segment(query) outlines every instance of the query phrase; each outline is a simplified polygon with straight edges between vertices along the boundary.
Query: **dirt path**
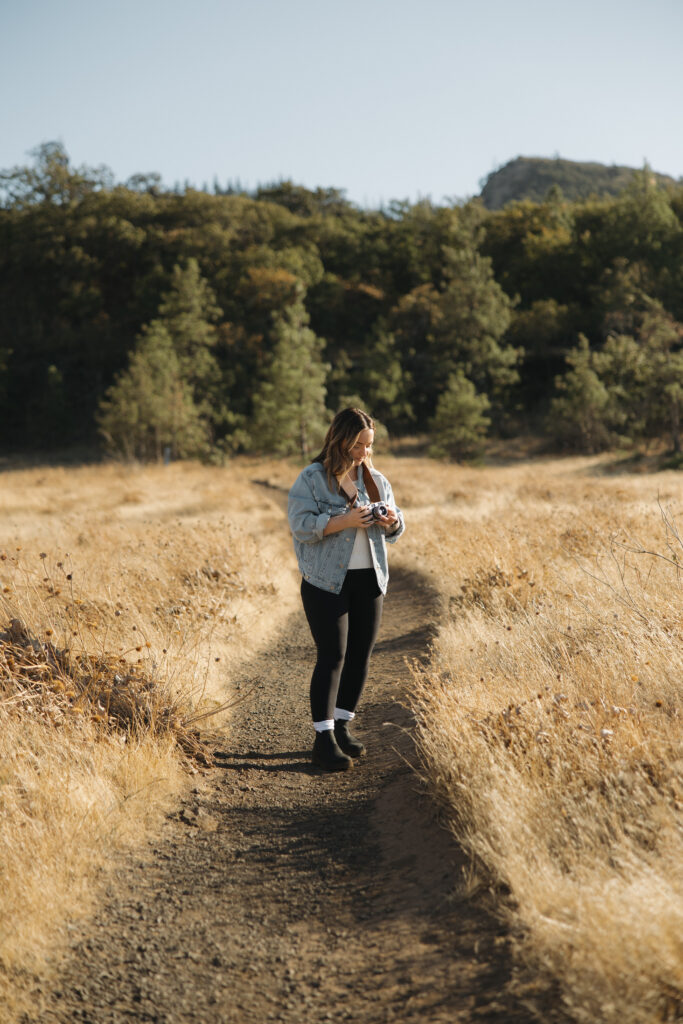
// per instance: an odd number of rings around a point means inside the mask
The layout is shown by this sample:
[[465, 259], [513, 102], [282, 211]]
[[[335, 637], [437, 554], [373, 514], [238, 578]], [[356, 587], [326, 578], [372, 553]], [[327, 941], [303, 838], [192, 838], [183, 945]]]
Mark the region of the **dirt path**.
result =
[[307, 689], [313, 650], [302, 612], [293, 616], [270, 658], [250, 665], [250, 676], [258, 682], [258, 693], [238, 708], [227, 734], [213, 737], [219, 767], [197, 787], [187, 805], [168, 824], [148, 860], [130, 863], [112, 880], [108, 899], [97, 918], [76, 935], [59, 991], [44, 994], [39, 1022], [105, 1024], [150, 1021], [160, 1024], [248, 1024], [350, 1021], [365, 1024], [385, 1022], [528, 1021], [528, 1015], [499, 996], [509, 971], [506, 936], [481, 902], [464, 896], [456, 846], [435, 821], [433, 809], [405, 759], [412, 757], [408, 712], [399, 703], [410, 682], [404, 658], [425, 657], [435, 602], [421, 578], [394, 571], [383, 623], [358, 724], [369, 753], [352, 771], [335, 776], [312, 770], [308, 761], [313, 732], [308, 720]]

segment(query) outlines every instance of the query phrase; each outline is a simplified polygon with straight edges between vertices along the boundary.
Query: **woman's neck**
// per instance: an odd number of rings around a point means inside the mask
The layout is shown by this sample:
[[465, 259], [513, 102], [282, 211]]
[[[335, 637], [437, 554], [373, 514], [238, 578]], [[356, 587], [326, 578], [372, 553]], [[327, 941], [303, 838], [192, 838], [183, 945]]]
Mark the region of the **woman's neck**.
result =
[[357, 484], [359, 468], [358, 466], [352, 465], [342, 477], [340, 481], [340, 486], [348, 493], [357, 491]]

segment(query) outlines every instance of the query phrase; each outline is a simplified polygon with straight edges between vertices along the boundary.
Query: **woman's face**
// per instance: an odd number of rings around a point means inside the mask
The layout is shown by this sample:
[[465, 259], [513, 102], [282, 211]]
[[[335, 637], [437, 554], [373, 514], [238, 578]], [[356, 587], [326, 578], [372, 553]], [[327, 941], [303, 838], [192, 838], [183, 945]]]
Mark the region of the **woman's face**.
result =
[[365, 428], [358, 436], [354, 444], [349, 451], [355, 467], [359, 466], [361, 462], [363, 462], [370, 452], [374, 438], [374, 431], [369, 428]]

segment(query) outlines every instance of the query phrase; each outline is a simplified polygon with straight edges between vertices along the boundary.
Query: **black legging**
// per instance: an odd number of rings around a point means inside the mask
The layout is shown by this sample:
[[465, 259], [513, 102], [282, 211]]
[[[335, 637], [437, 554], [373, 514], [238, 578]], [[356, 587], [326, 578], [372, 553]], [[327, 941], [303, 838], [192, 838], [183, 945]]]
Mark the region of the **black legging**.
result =
[[383, 602], [383, 596], [377, 582], [374, 568], [348, 570], [340, 594], [328, 593], [302, 579], [301, 594], [304, 608], [317, 650], [317, 660], [311, 681], [310, 694], [311, 711], [314, 722], [333, 719], [335, 706], [353, 712], [359, 700], [367, 675], [370, 658], [380, 624]]

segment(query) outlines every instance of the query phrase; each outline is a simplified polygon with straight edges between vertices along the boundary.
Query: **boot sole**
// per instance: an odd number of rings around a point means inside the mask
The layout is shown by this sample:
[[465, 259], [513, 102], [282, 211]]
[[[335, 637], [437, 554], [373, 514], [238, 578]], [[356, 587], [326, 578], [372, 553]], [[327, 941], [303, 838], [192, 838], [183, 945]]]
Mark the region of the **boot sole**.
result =
[[352, 758], [359, 758], [365, 756], [366, 752], [366, 748], [361, 744], [355, 749], [353, 750], [343, 746], [338, 737], [335, 735], [336, 742], [343, 753]]
[[314, 757], [312, 760], [314, 766], [326, 771], [336, 772], [349, 770], [352, 766], [352, 761], [338, 762], [334, 762], [330, 763]]

